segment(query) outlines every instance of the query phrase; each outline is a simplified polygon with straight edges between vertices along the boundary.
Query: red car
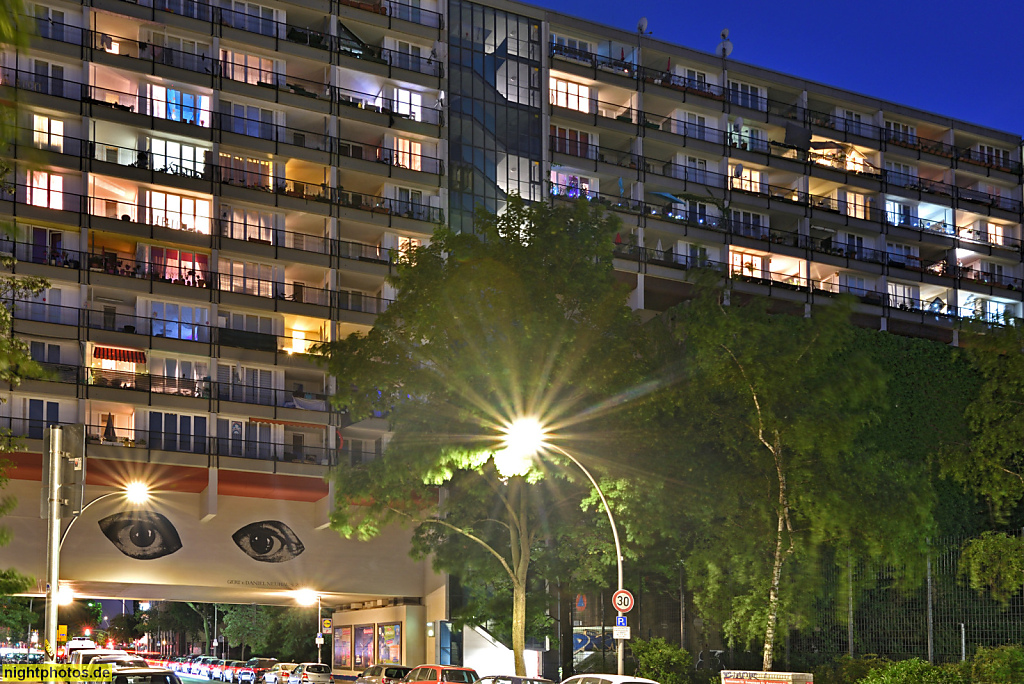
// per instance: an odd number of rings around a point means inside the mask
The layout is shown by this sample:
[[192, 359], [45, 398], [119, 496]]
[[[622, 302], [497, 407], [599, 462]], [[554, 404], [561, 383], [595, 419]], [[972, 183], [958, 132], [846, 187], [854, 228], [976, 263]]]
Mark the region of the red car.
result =
[[438, 684], [442, 683], [465, 684], [474, 684], [479, 678], [474, 669], [439, 665], [422, 665], [413, 669], [403, 680], [404, 684]]

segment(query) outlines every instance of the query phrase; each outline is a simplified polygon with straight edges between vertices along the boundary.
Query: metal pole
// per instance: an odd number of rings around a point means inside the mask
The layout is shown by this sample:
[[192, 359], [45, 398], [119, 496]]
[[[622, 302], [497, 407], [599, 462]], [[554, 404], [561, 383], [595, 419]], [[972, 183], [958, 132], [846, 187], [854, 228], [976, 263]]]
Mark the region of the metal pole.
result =
[[316, 630], [317, 638], [317, 644], [318, 664], [322, 663], [321, 652], [322, 647], [321, 624], [321, 598], [318, 593], [317, 598], [318, 611], [317, 618], [317, 626]]
[[965, 627], [965, 623], [960, 623], [961, 633], [961, 661], [966, 661], [966, 650]]
[[933, 604], [933, 588], [932, 565], [931, 557], [929, 552], [926, 565], [927, 573], [927, 637], [928, 663], [934, 663], [934, 627]]
[[49, 662], [56, 662], [57, 623], [58, 619], [57, 600], [59, 584], [59, 563], [61, 530], [61, 503], [60, 499], [62, 462], [62, 430], [60, 426], [49, 426], [50, 433], [49, 448], [49, 472], [47, 560], [47, 595], [44, 644], [44, 651]]
[[[548, 447], [558, 452], [570, 460], [582, 470], [592, 484], [599, 496], [603, 505], [611, 526], [616, 551], [617, 571], [617, 590], [623, 590], [623, 568], [621, 547], [616, 522], [602, 490], [596, 480], [585, 466], [565, 450], [556, 445], [548, 444]], [[617, 672], [620, 676], [624, 674], [624, 640], [619, 639], [617, 643]], [[622, 611], [617, 611], [618, 617], [623, 615]]]

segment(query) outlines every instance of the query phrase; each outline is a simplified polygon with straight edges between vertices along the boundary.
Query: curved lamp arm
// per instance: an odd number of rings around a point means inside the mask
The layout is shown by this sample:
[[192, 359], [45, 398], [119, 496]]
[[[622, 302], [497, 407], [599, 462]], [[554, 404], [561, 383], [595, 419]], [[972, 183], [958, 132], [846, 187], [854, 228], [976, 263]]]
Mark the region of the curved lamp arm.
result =
[[556, 445], [548, 443], [544, 446], [551, 449], [567, 458], [582, 470], [589, 480], [598, 494], [603, 505], [611, 526], [615, 545], [617, 562], [618, 580], [618, 589], [623, 589], [623, 576], [622, 555], [619, 536], [616, 523], [603, 491], [589, 470], [576, 458], [564, 449]]
[[89, 502], [82, 508], [80, 512], [72, 517], [67, 527], [61, 535], [58, 549], [58, 553], [62, 548], [69, 531], [81, 515], [90, 507], [94, 504], [109, 497], [120, 495], [124, 495], [124, 491], [117, 491], [104, 494]]

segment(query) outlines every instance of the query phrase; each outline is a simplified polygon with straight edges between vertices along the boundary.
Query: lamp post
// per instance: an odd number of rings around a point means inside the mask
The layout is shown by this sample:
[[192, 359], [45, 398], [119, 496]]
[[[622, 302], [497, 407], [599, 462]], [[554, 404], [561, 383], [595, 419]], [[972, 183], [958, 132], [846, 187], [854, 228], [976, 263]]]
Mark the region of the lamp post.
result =
[[[149, 488], [144, 482], [130, 482], [122, 489], [101, 495], [84, 505], [79, 512], [72, 517], [64, 531], [60, 532], [61, 522], [61, 502], [60, 481], [58, 477], [51, 476], [49, 489], [47, 575], [47, 606], [45, 620], [45, 639], [55, 655], [56, 649], [58, 616], [57, 611], [58, 605], [67, 605], [73, 601], [74, 595], [69, 587], [59, 585], [60, 563], [60, 555], [63, 544], [71, 528], [84, 512], [95, 503], [116, 496], [124, 496], [129, 503], [136, 505], [144, 504], [149, 498]], [[51, 428], [50, 441], [50, 474], [58, 473], [61, 466], [61, 430]]]
[[321, 595], [317, 592], [311, 589], [300, 589], [295, 592], [295, 599], [298, 604], [304, 606], [311, 606], [315, 600], [317, 606], [316, 639], [318, 663], [322, 663], [322, 656], [321, 652], [323, 643], [323, 639], [321, 631]]
[[[615, 519], [602, 489], [591, 473], [577, 458], [561, 447], [547, 441], [547, 434], [540, 421], [534, 418], [520, 418], [507, 425], [504, 429], [504, 448], [494, 455], [495, 464], [500, 473], [507, 476], [524, 475], [529, 469], [533, 457], [543, 449], [549, 449], [558, 453], [571, 461], [584, 473], [597, 493], [607, 515], [612, 531], [616, 554], [617, 574], [617, 588], [620, 592], [623, 588], [623, 567], [620, 540]], [[617, 674], [624, 675], [624, 641], [620, 639], [617, 643]], [[622, 612], [618, 611], [618, 616], [623, 616]]]

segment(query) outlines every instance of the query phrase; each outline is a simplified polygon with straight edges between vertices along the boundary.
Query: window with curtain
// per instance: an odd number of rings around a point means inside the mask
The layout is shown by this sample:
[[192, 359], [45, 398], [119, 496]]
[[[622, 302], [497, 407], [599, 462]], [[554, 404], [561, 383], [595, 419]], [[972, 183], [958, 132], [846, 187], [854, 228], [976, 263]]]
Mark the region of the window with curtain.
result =
[[152, 327], [154, 336], [186, 340], [205, 342], [209, 341], [209, 307], [185, 305], [171, 302], [153, 301], [151, 307]]
[[147, 200], [149, 215], [149, 224], [209, 235], [211, 231], [211, 214], [212, 204], [210, 200], [190, 197], [156, 191], [147, 191]]
[[274, 60], [233, 50], [221, 49], [221, 61], [222, 75], [227, 78], [251, 84], [277, 84], [277, 77], [274, 71]]
[[31, 171], [28, 192], [28, 203], [34, 206], [60, 210], [64, 208], [63, 197], [63, 178], [59, 175], [43, 171]]
[[209, 256], [171, 248], [153, 247], [150, 250], [150, 259], [152, 272], [155, 278], [196, 287], [204, 287], [209, 280]]
[[204, 127], [210, 127], [210, 97], [178, 89], [157, 85], [149, 85], [151, 112], [154, 117], [183, 122]]
[[33, 117], [33, 142], [36, 147], [40, 149], [58, 152], [63, 152], [64, 136], [64, 122], [61, 120], [35, 114]]
[[221, 204], [221, 235], [234, 239], [266, 242], [274, 244], [274, 214], [269, 212], [223, 204]]
[[252, 188], [270, 189], [272, 177], [272, 165], [270, 161], [220, 152], [219, 157], [219, 163], [222, 182], [226, 182]]
[[394, 142], [395, 147], [394, 152], [394, 164], [398, 166], [418, 171], [422, 171], [422, 145], [418, 142], [406, 139], [396, 138]]

